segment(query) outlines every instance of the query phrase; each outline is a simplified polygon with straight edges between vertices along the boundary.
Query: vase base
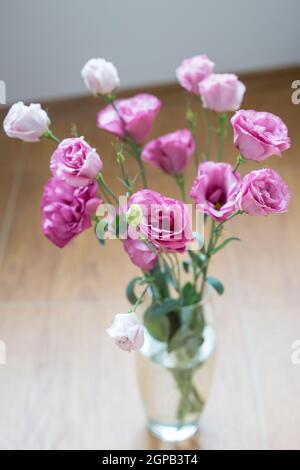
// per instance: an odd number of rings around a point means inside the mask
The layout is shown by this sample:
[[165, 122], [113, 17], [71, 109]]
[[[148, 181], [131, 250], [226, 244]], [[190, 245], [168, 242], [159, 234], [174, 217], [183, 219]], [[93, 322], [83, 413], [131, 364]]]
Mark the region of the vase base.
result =
[[148, 428], [153, 435], [162, 441], [172, 443], [184, 441], [190, 438], [196, 434], [199, 425], [198, 422], [184, 425], [180, 427], [173, 425], [165, 425], [158, 423], [154, 421], [150, 421], [148, 424]]

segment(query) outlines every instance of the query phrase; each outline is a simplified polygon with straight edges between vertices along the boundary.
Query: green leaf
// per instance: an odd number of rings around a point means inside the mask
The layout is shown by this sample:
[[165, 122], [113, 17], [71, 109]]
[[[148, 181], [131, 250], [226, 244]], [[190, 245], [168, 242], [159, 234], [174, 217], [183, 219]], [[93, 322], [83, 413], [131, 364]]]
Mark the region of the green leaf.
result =
[[225, 247], [229, 242], [234, 241], [241, 241], [241, 239], [237, 237], [230, 237], [225, 240], [219, 245], [216, 247], [211, 251], [211, 255], [215, 254], [216, 253]]
[[155, 268], [151, 271], [151, 275], [155, 278], [155, 286], [157, 289], [161, 298], [164, 299], [169, 298], [169, 290], [167, 280], [165, 275], [161, 270], [160, 264], [161, 263], [157, 262]]
[[152, 315], [151, 306], [146, 311], [144, 315], [144, 325], [147, 330], [156, 340], [166, 342], [168, 341], [169, 333], [169, 321], [167, 316], [163, 316], [159, 317]]
[[190, 261], [186, 260], [184, 260], [182, 264], [183, 264], [183, 268], [185, 272], [185, 273], [189, 273]]
[[180, 307], [180, 301], [175, 299], [168, 299], [163, 302], [158, 304], [155, 304], [150, 307], [152, 317], [157, 317], [165, 315]]
[[217, 292], [220, 295], [222, 295], [224, 291], [224, 287], [222, 283], [217, 278], [213, 277], [207, 277], [206, 282], [212, 286]]
[[196, 290], [194, 285], [192, 283], [188, 282], [184, 285], [184, 286], [182, 290], [182, 302], [183, 306], [188, 306], [196, 304], [199, 300], [199, 295]]
[[134, 305], [137, 301], [138, 300], [135, 294], [134, 290], [138, 281], [139, 283], [142, 279], [139, 277], [134, 277], [129, 283], [126, 290], [126, 294], [127, 298], [132, 305]]
[[202, 268], [205, 263], [207, 259], [207, 257], [203, 254], [197, 254], [193, 251], [189, 250], [188, 253], [193, 263], [200, 268]]

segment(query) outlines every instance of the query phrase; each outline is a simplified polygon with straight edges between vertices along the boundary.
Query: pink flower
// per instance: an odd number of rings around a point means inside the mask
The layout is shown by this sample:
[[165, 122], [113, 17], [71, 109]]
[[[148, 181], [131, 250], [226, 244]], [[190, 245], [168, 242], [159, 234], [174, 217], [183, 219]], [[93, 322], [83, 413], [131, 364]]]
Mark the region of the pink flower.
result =
[[191, 93], [198, 94], [199, 92], [199, 83], [209, 75], [213, 72], [214, 66], [215, 64], [205, 55], [198, 55], [184, 60], [181, 65], [177, 68], [176, 73], [177, 78], [181, 86]]
[[128, 238], [124, 242], [124, 247], [130, 258], [133, 263], [144, 271], [151, 271], [155, 267], [157, 260], [157, 256], [142, 240], [136, 239], [136, 240]]
[[288, 130], [286, 126], [280, 118], [272, 113], [264, 112], [259, 112], [252, 110], [240, 110], [232, 117], [231, 122], [234, 133], [234, 143], [244, 158], [251, 160], [261, 161], [272, 155], [277, 155], [281, 156], [281, 152], [289, 148], [291, 144], [290, 138], [288, 136]]
[[165, 135], [151, 141], [145, 146], [141, 156], [143, 160], [164, 171], [165, 173], [178, 175], [182, 173], [190, 162], [195, 151], [195, 142], [191, 132], [187, 129], [182, 129]]
[[244, 84], [240, 81], [239, 81], [237, 76], [233, 74], [211, 74], [199, 84], [199, 90], [204, 107], [217, 112], [222, 112], [235, 111], [240, 107], [246, 88]]
[[181, 252], [186, 250], [189, 243], [193, 241], [193, 237], [190, 218], [188, 210], [184, 203], [161, 195], [160, 193], [150, 190], [142, 190], [133, 194], [130, 199], [129, 204], [135, 204], [141, 207], [143, 214], [139, 227], [140, 236], [143, 236], [159, 250], [161, 249], [170, 252]]
[[206, 214], [211, 216], [216, 221], [221, 222], [227, 219], [234, 211], [238, 209], [237, 204], [237, 200], [239, 192], [241, 177], [238, 172], [233, 173], [233, 168], [230, 164], [224, 163], [217, 163], [209, 161], [199, 165], [197, 178], [194, 181], [190, 195], [196, 202], [198, 210], [199, 209]]
[[142, 325], [138, 321], [134, 313], [130, 313], [122, 314], [123, 313], [115, 315], [111, 328], [110, 327], [107, 331], [110, 337], [114, 338], [116, 345], [125, 351], [140, 350], [142, 348], [144, 341], [144, 329]]
[[46, 112], [42, 109], [40, 104], [31, 104], [27, 106], [22, 102], [16, 102], [10, 109], [3, 123], [4, 130], [8, 137], [20, 139], [27, 142], [35, 142], [39, 141], [41, 136], [47, 132], [50, 121]]
[[121, 138], [125, 138], [127, 134], [134, 139], [137, 143], [141, 143], [146, 136], [150, 133], [153, 123], [161, 107], [161, 103], [155, 96], [148, 94], [138, 94], [131, 98], [123, 99], [115, 101], [115, 105], [118, 111], [118, 113], [112, 105], [108, 105], [98, 113], [97, 120], [97, 126], [108, 131]]
[[240, 194], [240, 200], [239, 204], [241, 209], [250, 215], [266, 215], [274, 213], [287, 212], [291, 196], [288, 186], [278, 173], [271, 169], [267, 168], [250, 172], [243, 179]]
[[84, 187], [76, 188], [57, 178], [53, 177], [48, 180], [45, 186], [41, 202], [42, 218], [42, 230], [45, 236], [57, 246], [61, 248], [70, 242], [73, 238], [86, 229], [91, 227], [90, 217], [96, 210], [101, 201], [96, 195], [97, 187], [95, 181]]
[[73, 186], [83, 186], [89, 184], [93, 178], [95, 178], [102, 168], [103, 164], [95, 148], [93, 148], [85, 141], [83, 137], [69, 138], [63, 140], [52, 155], [50, 163], [50, 168], [53, 175]]

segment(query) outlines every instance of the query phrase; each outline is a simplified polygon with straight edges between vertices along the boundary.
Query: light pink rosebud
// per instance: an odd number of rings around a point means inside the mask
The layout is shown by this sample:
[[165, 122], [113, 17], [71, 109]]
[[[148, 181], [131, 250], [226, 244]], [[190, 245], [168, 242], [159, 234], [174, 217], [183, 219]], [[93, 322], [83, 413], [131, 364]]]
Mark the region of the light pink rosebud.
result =
[[139, 350], [142, 348], [144, 341], [144, 328], [138, 321], [134, 313], [130, 313], [122, 314], [116, 314], [111, 327], [107, 331], [110, 337], [114, 338], [116, 343], [118, 347], [125, 351]]
[[89, 145], [84, 139], [83, 137], [77, 137], [75, 138], [67, 138], [62, 141], [52, 155], [50, 163], [50, 168], [53, 175], [73, 186], [83, 186], [88, 184], [96, 177], [103, 167], [103, 164], [96, 150]]
[[205, 55], [199, 55], [183, 60], [182, 64], [177, 68], [176, 73], [177, 78], [181, 86], [189, 92], [191, 93], [198, 94], [199, 92], [199, 83], [209, 75], [213, 72], [214, 66], [215, 64]]
[[120, 84], [120, 82], [117, 70], [113, 64], [109, 62], [102, 58], [94, 59], [89, 60], [84, 66], [81, 72], [82, 76], [87, 87], [94, 95], [101, 94], [108, 94], [114, 91]]
[[164, 171], [165, 173], [173, 175], [179, 175], [184, 171], [190, 162], [195, 151], [195, 141], [191, 132], [187, 129], [183, 129], [165, 135], [149, 142], [145, 146], [141, 156], [143, 160]]
[[61, 248], [68, 244], [71, 240], [86, 229], [91, 228], [91, 215], [95, 213], [102, 201], [96, 196], [97, 190], [97, 184], [93, 182], [86, 186], [76, 188], [59, 179], [52, 177], [46, 184], [41, 202], [42, 220], [42, 230], [45, 236], [57, 246]]
[[238, 209], [238, 198], [241, 180], [241, 177], [237, 171], [233, 173], [233, 168], [230, 164], [208, 161], [199, 165], [197, 177], [194, 181], [190, 195], [196, 201], [197, 209], [210, 216], [216, 221], [221, 222], [225, 220]]
[[108, 105], [98, 113], [97, 120], [97, 126], [102, 129], [104, 129], [123, 139], [127, 134], [134, 139], [137, 143], [141, 143], [150, 132], [154, 121], [161, 107], [161, 103], [155, 96], [145, 93], [136, 95], [134, 97], [115, 101], [116, 111], [112, 105]]
[[199, 90], [202, 100], [203, 106], [206, 108], [216, 112], [224, 112], [235, 111], [240, 107], [246, 88], [244, 84], [240, 81], [239, 81], [237, 76], [233, 74], [211, 74], [199, 84]]
[[42, 109], [40, 104], [31, 104], [27, 106], [22, 102], [16, 102], [10, 109], [3, 123], [4, 130], [8, 137], [20, 139], [27, 142], [35, 142], [39, 141], [41, 136], [47, 132], [50, 121], [46, 112]]
[[291, 196], [288, 186], [278, 173], [272, 169], [266, 168], [250, 172], [243, 179], [243, 180], [240, 192], [239, 205], [241, 209], [250, 215], [268, 215], [274, 213], [281, 213], [287, 211]]
[[157, 257], [156, 253], [149, 248], [142, 240], [129, 238], [124, 241], [124, 247], [130, 258], [133, 263], [144, 271], [151, 271], [155, 266], [157, 261]]
[[291, 144], [287, 127], [279, 117], [271, 113], [265, 112], [259, 112], [252, 110], [239, 110], [231, 119], [234, 135], [234, 143], [243, 157], [249, 160], [262, 161], [272, 155], [277, 155], [281, 156], [281, 152], [288, 149]]

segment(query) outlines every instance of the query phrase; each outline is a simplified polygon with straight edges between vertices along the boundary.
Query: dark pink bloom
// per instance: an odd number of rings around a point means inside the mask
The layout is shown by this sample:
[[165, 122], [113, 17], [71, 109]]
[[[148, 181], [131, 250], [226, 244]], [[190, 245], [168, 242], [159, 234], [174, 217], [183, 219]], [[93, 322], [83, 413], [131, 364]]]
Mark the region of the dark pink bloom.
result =
[[83, 186], [88, 184], [96, 177], [103, 167], [103, 164], [96, 150], [89, 145], [82, 137], [75, 138], [67, 138], [62, 141], [52, 155], [50, 163], [50, 168], [53, 175], [54, 176], [65, 181], [73, 186]]
[[199, 165], [197, 178], [194, 181], [190, 195], [196, 202], [198, 210], [199, 209], [206, 214], [211, 216], [216, 221], [221, 222], [227, 219], [237, 208], [237, 199], [241, 181], [241, 177], [238, 172], [233, 173], [233, 168], [230, 164], [207, 161]]
[[41, 202], [42, 218], [42, 230], [45, 236], [57, 246], [62, 248], [76, 236], [85, 230], [91, 227], [91, 215], [95, 213], [97, 208], [102, 201], [96, 197], [97, 187], [95, 181], [86, 186], [76, 188], [57, 178], [53, 177], [48, 180], [45, 186]]
[[195, 141], [191, 133], [188, 129], [183, 129], [165, 135], [149, 142], [144, 148], [142, 155], [142, 159], [147, 162], [169, 174], [178, 175], [184, 171], [190, 162], [195, 151]]
[[279, 117], [271, 113], [265, 112], [259, 112], [252, 110], [239, 110], [231, 119], [234, 135], [234, 143], [244, 158], [251, 160], [261, 161], [272, 155], [277, 155], [281, 156], [281, 152], [289, 148], [291, 144], [290, 138], [288, 136], [288, 131], [287, 127]]
[[274, 213], [281, 213], [287, 211], [291, 196], [288, 186], [277, 172], [269, 168], [265, 168], [251, 172], [244, 177], [241, 188], [239, 205], [241, 209], [250, 215], [268, 215]]
[[141, 207], [143, 214], [141, 223], [139, 225], [139, 235], [144, 237], [159, 250], [161, 249], [170, 252], [181, 252], [186, 250], [188, 245], [194, 238], [192, 232], [190, 216], [187, 208], [183, 202], [163, 196], [159, 193], [151, 190], [142, 190], [133, 194], [130, 199], [129, 204], [137, 204]]
[[157, 261], [157, 257], [156, 253], [149, 248], [142, 240], [136, 239], [136, 240], [128, 238], [124, 242], [124, 247], [130, 258], [133, 263], [144, 271], [151, 271], [155, 266]]
[[126, 133], [138, 143], [141, 143], [150, 132], [154, 121], [161, 107], [161, 102], [154, 96], [146, 93], [135, 95], [134, 97], [115, 101], [116, 111], [112, 105], [108, 105], [98, 113], [97, 120], [97, 126], [102, 129], [106, 130], [123, 139], [126, 137]]

